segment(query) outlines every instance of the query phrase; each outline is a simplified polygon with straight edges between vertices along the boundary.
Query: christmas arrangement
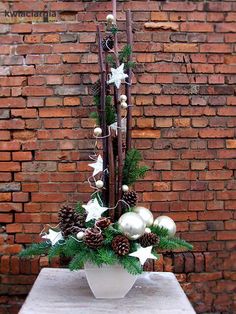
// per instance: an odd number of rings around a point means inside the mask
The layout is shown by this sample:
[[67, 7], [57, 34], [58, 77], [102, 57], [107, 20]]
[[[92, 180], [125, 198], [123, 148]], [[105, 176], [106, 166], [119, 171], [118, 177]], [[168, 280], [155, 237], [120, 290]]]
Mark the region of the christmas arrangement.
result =
[[158, 259], [161, 250], [192, 249], [191, 245], [185, 241], [175, 236], [176, 230], [175, 222], [169, 216], [159, 216], [155, 220], [150, 210], [138, 204], [138, 197], [134, 187], [135, 182], [144, 177], [148, 169], [142, 162], [141, 152], [131, 146], [132, 132], [132, 108], [131, 91], [134, 62], [132, 60], [132, 34], [131, 15], [130, 11], [126, 12], [126, 27], [127, 43], [120, 50], [117, 43], [118, 29], [116, 22], [115, 9], [113, 5], [113, 14], [107, 15], [105, 34], [103, 38], [99, 26], [97, 27], [100, 74], [100, 78], [93, 86], [92, 90], [97, 111], [91, 114], [96, 123], [93, 133], [95, 140], [94, 150], [90, 157], [91, 175], [87, 182], [94, 191], [86, 205], [80, 202], [74, 207], [69, 204], [64, 204], [58, 213], [59, 223], [55, 228], [48, 226], [41, 233], [43, 242], [33, 244], [21, 252], [21, 256], [32, 256], [44, 254], [51, 258], [62, 255], [70, 258], [69, 266], [70, 270], [77, 270], [83, 267], [87, 262], [101, 267], [105, 265], [120, 265], [130, 273], [134, 275], [142, 273], [143, 266], [147, 259]]

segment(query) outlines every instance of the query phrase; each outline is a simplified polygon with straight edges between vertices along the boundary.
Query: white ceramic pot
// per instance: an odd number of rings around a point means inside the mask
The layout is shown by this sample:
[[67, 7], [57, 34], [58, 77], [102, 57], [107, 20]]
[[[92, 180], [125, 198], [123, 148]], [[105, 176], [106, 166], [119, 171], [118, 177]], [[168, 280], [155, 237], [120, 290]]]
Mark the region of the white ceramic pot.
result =
[[127, 294], [134, 284], [137, 278], [137, 276], [129, 274], [122, 266], [118, 264], [112, 265], [103, 265], [100, 267], [90, 263], [85, 263], [84, 268], [88, 283], [95, 297], [96, 298], [115, 299], [120, 298], [124, 298], [126, 294]]

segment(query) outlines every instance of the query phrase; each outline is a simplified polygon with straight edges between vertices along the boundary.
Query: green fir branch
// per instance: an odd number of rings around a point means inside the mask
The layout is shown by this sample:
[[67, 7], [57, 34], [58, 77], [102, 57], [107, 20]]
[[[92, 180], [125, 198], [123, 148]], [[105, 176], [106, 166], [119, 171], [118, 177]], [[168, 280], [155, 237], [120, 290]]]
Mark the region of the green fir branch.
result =
[[141, 274], [143, 270], [142, 266], [137, 258], [126, 255], [126, 256], [123, 257], [119, 259], [120, 263], [130, 274], [135, 275]]
[[107, 55], [106, 60], [107, 63], [110, 67], [115, 68], [116, 67], [116, 63], [115, 59], [113, 55]]
[[85, 213], [85, 209], [82, 207], [83, 203], [79, 201], [76, 205], [75, 210], [76, 212], [80, 214], [84, 214]]
[[107, 125], [110, 125], [116, 121], [116, 112], [114, 107], [112, 103], [112, 96], [108, 95], [106, 97], [106, 108], [105, 106], [106, 114], [106, 121]]
[[98, 253], [98, 257], [99, 257], [103, 264], [113, 265], [113, 264], [117, 263], [118, 260], [116, 255], [114, 251], [108, 248], [104, 247], [100, 248], [102, 249], [99, 249], [97, 253]]
[[160, 237], [167, 237], [169, 233], [168, 230], [168, 229], [162, 227], [156, 226], [154, 226], [154, 225], [150, 227], [151, 231], [152, 232], [159, 236]]
[[42, 242], [40, 243], [35, 243], [31, 245], [27, 248], [19, 253], [19, 256], [22, 257], [29, 257], [38, 256], [43, 254], [47, 254], [49, 249], [51, 246], [52, 245], [46, 242]]
[[58, 243], [53, 246], [51, 246], [48, 252], [48, 256], [50, 262], [52, 258], [63, 255], [64, 243], [62, 244], [63, 243]]
[[160, 241], [158, 245], [156, 246], [160, 249], [165, 250], [170, 250], [183, 249], [192, 250], [193, 248], [193, 246], [184, 240], [175, 237], [171, 238], [165, 237], [160, 237]]
[[128, 61], [128, 57], [131, 55], [132, 51], [132, 47], [129, 45], [125, 45], [121, 51], [120, 51], [119, 55], [119, 59], [120, 63], [127, 63]]
[[142, 160], [141, 153], [136, 149], [132, 149], [127, 152], [124, 164], [123, 171], [123, 184], [131, 185], [133, 184], [139, 179], [144, 177], [146, 173], [149, 169], [147, 166], [139, 166], [140, 161]]

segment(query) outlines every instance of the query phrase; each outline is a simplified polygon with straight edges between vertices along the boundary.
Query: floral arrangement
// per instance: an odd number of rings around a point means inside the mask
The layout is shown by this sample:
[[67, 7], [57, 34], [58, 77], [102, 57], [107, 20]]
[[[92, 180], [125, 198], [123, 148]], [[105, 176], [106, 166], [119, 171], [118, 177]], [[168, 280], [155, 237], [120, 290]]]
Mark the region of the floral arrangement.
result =
[[94, 103], [98, 110], [90, 115], [97, 121], [93, 133], [95, 139], [94, 152], [90, 157], [92, 161], [88, 164], [93, 172], [87, 182], [94, 191], [87, 204], [79, 203], [74, 207], [69, 204], [62, 205], [58, 215], [59, 223], [55, 228], [49, 226], [41, 232], [43, 242], [33, 244], [20, 253], [22, 257], [39, 255], [44, 254], [51, 258], [62, 255], [70, 258], [69, 269], [74, 270], [82, 268], [85, 263], [89, 262], [99, 266], [106, 264], [111, 265], [119, 263], [131, 274], [140, 274], [147, 259], [158, 259], [160, 250], [191, 249], [191, 245], [185, 241], [175, 236], [176, 230], [175, 222], [169, 216], [159, 216], [155, 220], [150, 210], [138, 204], [138, 198], [134, 188], [135, 181], [143, 178], [149, 169], [142, 164], [141, 152], [131, 146], [132, 132], [132, 106], [131, 91], [134, 62], [132, 60], [132, 35], [131, 14], [128, 10], [126, 14], [126, 24], [127, 44], [118, 52], [117, 38], [118, 30], [116, 23], [115, 15], [109, 14], [106, 19], [106, 37], [102, 38], [99, 25], [97, 29], [99, 54], [100, 78], [93, 86]]

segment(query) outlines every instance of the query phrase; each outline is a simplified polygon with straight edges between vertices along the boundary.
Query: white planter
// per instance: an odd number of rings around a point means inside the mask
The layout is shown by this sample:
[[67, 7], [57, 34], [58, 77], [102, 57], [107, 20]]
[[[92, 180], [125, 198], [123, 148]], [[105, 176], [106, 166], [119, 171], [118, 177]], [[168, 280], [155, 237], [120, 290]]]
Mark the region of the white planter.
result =
[[88, 283], [95, 297], [96, 298], [115, 299], [120, 298], [124, 298], [126, 294], [127, 294], [134, 284], [137, 278], [137, 276], [129, 274], [122, 266], [118, 264], [112, 265], [104, 265], [100, 267], [90, 263], [85, 263], [84, 268]]

